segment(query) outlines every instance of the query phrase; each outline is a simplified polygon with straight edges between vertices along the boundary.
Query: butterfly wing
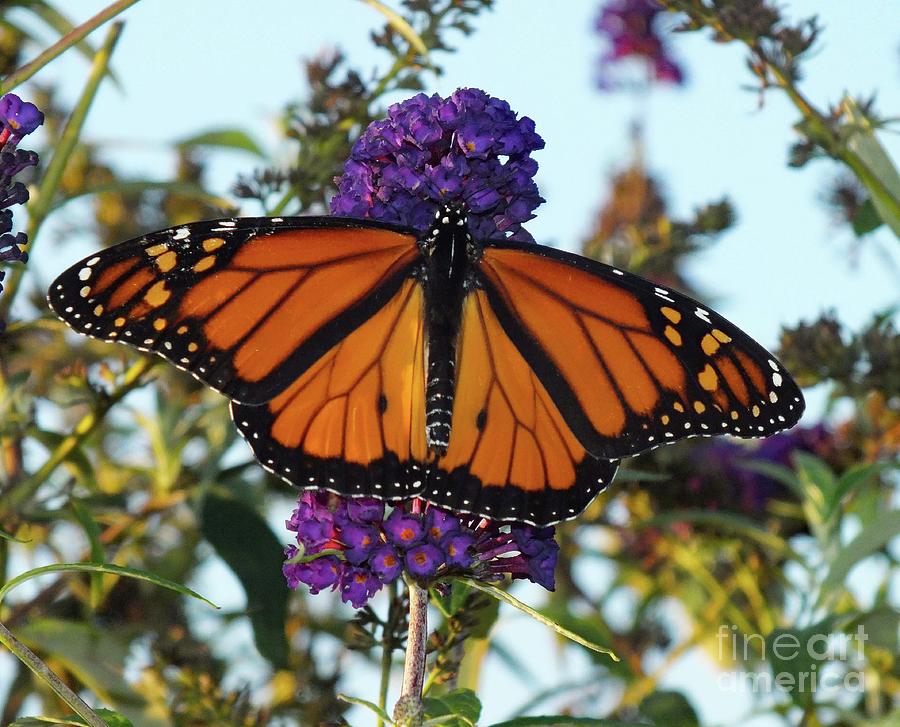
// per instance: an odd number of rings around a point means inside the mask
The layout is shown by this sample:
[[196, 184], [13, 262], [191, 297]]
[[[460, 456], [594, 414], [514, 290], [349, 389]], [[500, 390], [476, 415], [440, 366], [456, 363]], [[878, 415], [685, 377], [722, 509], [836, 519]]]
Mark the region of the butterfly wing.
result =
[[445, 455], [430, 468], [427, 487], [421, 495], [427, 500], [455, 511], [476, 513], [497, 520], [515, 520], [543, 526], [576, 516], [613, 479], [618, 463], [593, 458], [573, 434], [552, 397], [501, 326], [483, 290], [473, 290], [465, 299], [457, 355], [457, 376], [449, 446]]
[[408, 279], [379, 311], [334, 345], [313, 365], [270, 402], [259, 405], [232, 403], [232, 418], [264, 467], [299, 486], [326, 488], [344, 495], [407, 498], [422, 490], [426, 467], [424, 353], [425, 341], [422, 288], [416, 281]]
[[115, 246], [85, 259], [62, 274], [51, 287], [47, 298], [54, 311], [75, 330], [108, 341], [118, 341], [159, 354], [237, 402], [260, 403], [274, 397], [341, 339], [380, 309], [400, 289], [419, 257], [415, 234], [401, 228], [339, 218], [245, 218], [194, 223], [157, 232]]
[[741, 436], [765, 436], [796, 424], [805, 406], [798, 387], [774, 356], [721, 316], [686, 296], [586, 258], [540, 246], [497, 241], [487, 245], [479, 265], [479, 281], [501, 325], [551, 395], [576, 437], [592, 454], [614, 460], [685, 436], [726, 433]]

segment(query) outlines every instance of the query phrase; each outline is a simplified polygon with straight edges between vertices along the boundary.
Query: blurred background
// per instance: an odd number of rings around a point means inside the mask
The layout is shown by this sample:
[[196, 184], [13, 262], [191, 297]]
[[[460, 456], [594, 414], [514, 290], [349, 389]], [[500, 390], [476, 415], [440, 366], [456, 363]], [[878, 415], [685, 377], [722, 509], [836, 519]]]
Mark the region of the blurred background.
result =
[[[39, 230], [1, 342], [0, 436], [6, 448], [0, 502], [5, 530], [28, 542], [2, 542], [5, 579], [37, 566], [98, 557], [183, 581], [221, 606], [221, 610], [128, 579], [48, 576], [23, 585], [4, 603], [1, 620], [67, 678], [140, 724], [368, 724], [371, 716], [336, 700], [337, 691], [375, 700], [380, 658], [374, 625], [328, 594], [286, 593], [279, 565], [294, 493], [258, 468], [232, 428], [223, 399], [179, 372], [158, 365], [147, 378], [128, 379], [139, 353], [68, 335], [41, 302], [50, 279], [94, 249], [180, 222], [227, 214], [324, 213], [349, 146], [366, 123], [418, 89], [446, 96], [459, 87], [480, 87], [533, 119], [547, 147], [536, 155], [543, 204], [527, 227], [538, 241], [613, 262], [705, 300], [779, 356], [806, 389], [808, 409], [800, 428], [752, 445], [697, 439], [633, 458], [617, 481], [580, 519], [559, 529], [562, 554], [555, 594], [516, 584], [514, 595], [622, 657], [619, 664], [565, 642], [519, 613], [484, 605], [439, 628], [467, 638], [465, 658], [434, 638], [443, 669], [435, 680], [478, 690], [485, 725], [521, 714], [556, 712], [674, 725], [898, 724], [896, 464], [900, 432], [900, 351], [894, 325], [900, 287], [897, 235], [872, 212], [867, 190], [842, 161], [826, 157], [794, 101], [780, 88], [763, 89], [746, 43], [714, 38], [709, 26], [675, 33], [686, 17], [637, 3], [578, 0], [562, 5], [530, 0], [387, 3], [409, 20], [432, 50], [425, 64], [373, 4], [348, 0], [331, 3], [196, 1], [136, 4], [120, 16], [125, 25]], [[895, 3], [794, 0], [779, 5], [772, 24], [755, 27], [756, 43], [797, 71], [796, 87], [839, 130], [847, 121], [846, 92], [874, 122], [900, 110], [900, 14]], [[73, 108], [78, 108], [105, 26], [15, 90], [44, 110], [48, 121], [27, 140], [47, 164]], [[6, 75], [106, 5], [86, 0], [76, 3], [15, 2], [0, 10], [0, 75]], [[22, 714], [52, 714], [59, 708], [12, 657], [0, 653], [1, 725]], [[772, 639], [784, 632], [806, 645], [816, 634], [827, 638], [826, 654], [805, 664], [773, 654]], [[747, 679], [747, 674], [831, 674], [813, 689], [786, 689]], [[822, 29], [809, 50], [783, 30], [815, 14]], [[66, 437], [85, 416], [102, 418], [49, 468]], [[900, 159], [900, 140], [890, 125], [877, 135], [890, 157]], [[769, 6], [746, 1], [721, 6], [752, 19]], [[616, 12], [636, 11], [650, 26], [616, 25]], [[868, 637], [864, 650], [840, 648], [862, 625]], [[376, 617], [386, 609], [384, 594], [372, 601]]]

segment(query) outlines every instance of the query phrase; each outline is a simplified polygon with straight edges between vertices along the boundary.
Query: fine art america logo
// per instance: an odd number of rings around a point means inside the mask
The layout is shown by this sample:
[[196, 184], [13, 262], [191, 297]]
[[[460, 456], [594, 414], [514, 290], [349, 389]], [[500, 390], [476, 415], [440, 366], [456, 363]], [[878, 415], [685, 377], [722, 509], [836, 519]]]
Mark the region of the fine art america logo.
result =
[[861, 624], [853, 634], [832, 634], [814, 628], [800, 631], [776, 630], [767, 636], [741, 633], [736, 626], [722, 624], [717, 633], [719, 662], [746, 663], [767, 662], [771, 668], [751, 671], [726, 671], [719, 674], [717, 681], [720, 689], [731, 692], [766, 693], [776, 688], [792, 693], [810, 694], [822, 690], [836, 690], [854, 693], [865, 692], [865, 672], [853, 666], [863, 664], [865, 646], [868, 636]]

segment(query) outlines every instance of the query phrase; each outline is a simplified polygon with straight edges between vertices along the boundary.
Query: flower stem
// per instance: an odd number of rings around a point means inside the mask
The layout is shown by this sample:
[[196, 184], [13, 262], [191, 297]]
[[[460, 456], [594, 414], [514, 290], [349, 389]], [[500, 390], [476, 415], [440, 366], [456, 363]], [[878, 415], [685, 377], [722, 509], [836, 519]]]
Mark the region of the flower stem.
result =
[[45, 682], [69, 707], [91, 727], [108, 727], [107, 723], [100, 717], [47, 666], [44, 662], [13, 635], [4, 625], [0, 622], [0, 642], [34, 673], [39, 678]]
[[118, 0], [82, 24], [72, 30], [40, 54], [37, 58], [16, 70], [7, 77], [1, 86], [4, 93], [8, 92], [30, 78], [38, 71], [58, 56], [78, 43], [91, 32], [137, 2], [139, 0]]
[[428, 591], [410, 579], [408, 583], [409, 601], [409, 610], [408, 631], [402, 688], [400, 697], [394, 709], [394, 719], [398, 727], [404, 727], [421, 724], [422, 706], [422, 692], [425, 668], [425, 649], [428, 630], [427, 623]]

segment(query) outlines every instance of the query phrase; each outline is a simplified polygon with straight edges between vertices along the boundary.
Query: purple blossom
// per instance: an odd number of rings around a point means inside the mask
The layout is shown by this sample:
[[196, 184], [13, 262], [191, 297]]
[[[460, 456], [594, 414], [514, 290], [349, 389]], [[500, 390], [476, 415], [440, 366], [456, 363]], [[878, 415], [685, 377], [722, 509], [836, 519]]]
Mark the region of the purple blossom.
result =
[[370, 561], [372, 571], [385, 583], [388, 584], [396, 580], [402, 570], [403, 564], [397, 551], [392, 545], [384, 544], [373, 551]]
[[538, 167], [529, 154], [545, 146], [531, 118], [517, 118], [508, 103], [477, 89], [458, 89], [448, 99], [420, 94], [389, 108], [387, 119], [372, 122], [357, 141], [341, 176], [335, 179], [339, 190], [330, 203], [333, 214], [404, 224], [420, 230], [429, 225], [438, 204], [454, 201], [468, 207], [473, 234], [482, 239], [501, 237], [523, 241], [534, 241], [521, 224], [533, 218], [533, 210], [543, 202], [533, 178]]
[[384, 527], [388, 540], [402, 550], [406, 550], [421, 541], [425, 530], [423, 521], [420, 516], [405, 512], [399, 508], [395, 508], [385, 522]]
[[289, 587], [296, 588], [303, 582], [313, 594], [326, 589], [339, 589], [343, 600], [360, 609], [383, 585], [393, 583], [404, 571], [419, 582], [436, 585], [449, 575], [464, 575], [486, 581], [497, 581], [508, 575], [528, 579], [552, 590], [558, 547], [554, 539], [554, 528], [540, 528], [519, 524], [494, 523], [476, 516], [461, 517], [430, 505], [419, 512], [420, 500], [407, 504], [395, 504], [385, 519], [381, 505], [382, 519], [363, 522], [352, 519], [350, 515], [372, 517], [376, 508], [361, 510], [356, 507], [360, 501], [323, 492], [306, 492], [300, 495], [298, 505], [287, 525], [297, 535], [297, 545], [288, 546], [284, 571]]
[[669, 54], [667, 44], [659, 33], [657, 17], [665, 10], [658, 0], [609, 0], [603, 4], [595, 26], [597, 31], [608, 40], [609, 49], [600, 57], [598, 83], [601, 89], [608, 90], [616, 86], [613, 71], [626, 59], [643, 59], [652, 73], [655, 81], [680, 85], [684, 82], [684, 75], [679, 65]]
[[367, 602], [382, 586], [382, 581], [367, 569], [359, 567], [348, 567], [342, 573], [340, 579], [340, 585], [341, 599], [358, 609], [363, 607]]
[[[0, 263], [25, 262], [28, 256], [21, 248], [28, 242], [24, 232], [13, 233], [13, 214], [10, 207], [25, 203], [30, 197], [24, 183], [12, 180], [26, 168], [37, 165], [38, 155], [34, 152], [16, 148], [19, 142], [43, 123], [44, 117], [34, 104], [22, 101], [16, 94], [6, 94], [0, 100]], [[6, 273], [0, 269], [0, 282]], [[6, 322], [0, 321], [0, 332], [4, 327]]]
[[474, 560], [474, 554], [475, 538], [471, 533], [465, 532], [451, 532], [445, 536], [441, 542], [441, 546], [446, 556], [446, 562], [448, 566], [465, 569], [469, 567]]
[[348, 520], [340, 526], [340, 540], [346, 548], [345, 554], [348, 561], [354, 565], [358, 565], [369, 559], [372, 551], [380, 542], [378, 531], [372, 526], [358, 524]]
[[460, 526], [460, 522], [458, 518], [451, 514], [438, 508], [432, 507], [426, 511], [425, 525], [426, 533], [429, 541], [434, 544], [438, 544], [450, 532], [458, 530]]
[[415, 577], [421, 579], [427, 579], [434, 576], [439, 566], [444, 563], [444, 554], [438, 547], [430, 543], [422, 543], [411, 548], [405, 555], [405, 561], [406, 567], [410, 574]]

